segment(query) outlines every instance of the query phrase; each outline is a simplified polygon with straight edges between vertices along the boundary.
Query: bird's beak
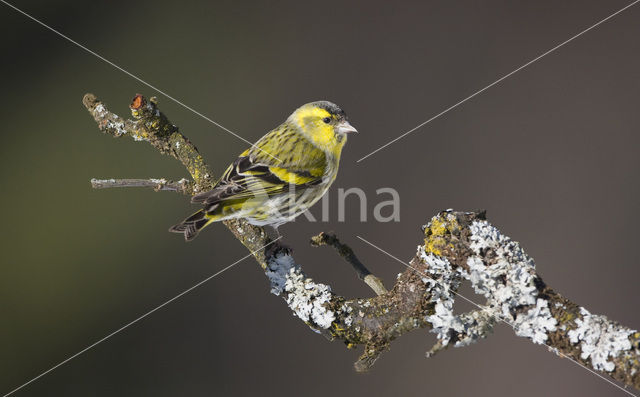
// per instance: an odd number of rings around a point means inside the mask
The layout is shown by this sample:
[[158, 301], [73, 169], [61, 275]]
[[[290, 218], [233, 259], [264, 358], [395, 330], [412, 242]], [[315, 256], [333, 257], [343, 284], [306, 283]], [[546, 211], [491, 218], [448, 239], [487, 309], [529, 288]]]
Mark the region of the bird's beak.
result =
[[338, 133], [348, 134], [353, 132], [357, 133], [358, 131], [351, 125], [345, 120], [345, 121], [340, 122], [336, 127]]

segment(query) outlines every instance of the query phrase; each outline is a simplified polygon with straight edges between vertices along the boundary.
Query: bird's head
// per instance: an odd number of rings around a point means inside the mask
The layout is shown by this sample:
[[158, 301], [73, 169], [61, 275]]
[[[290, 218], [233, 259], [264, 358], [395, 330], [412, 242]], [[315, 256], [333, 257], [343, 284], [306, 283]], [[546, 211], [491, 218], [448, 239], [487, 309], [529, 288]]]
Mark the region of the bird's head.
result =
[[289, 117], [289, 121], [295, 125], [308, 139], [318, 147], [324, 150], [338, 154], [345, 142], [348, 134], [357, 131], [354, 127], [350, 125], [343, 110], [333, 103], [326, 101], [316, 101], [304, 105], [299, 108]]

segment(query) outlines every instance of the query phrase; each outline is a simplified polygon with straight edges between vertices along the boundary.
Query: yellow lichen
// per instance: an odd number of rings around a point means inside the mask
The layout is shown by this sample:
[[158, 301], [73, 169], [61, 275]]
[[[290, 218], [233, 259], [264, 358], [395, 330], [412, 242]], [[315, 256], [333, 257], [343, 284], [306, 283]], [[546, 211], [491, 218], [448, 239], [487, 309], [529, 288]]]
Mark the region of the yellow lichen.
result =
[[563, 311], [563, 312], [559, 319], [558, 318], [559, 323], [564, 324], [574, 321], [576, 317], [575, 313], [574, 313], [567, 311]]
[[332, 326], [333, 324], [335, 330], [339, 332], [344, 331], [347, 329], [343, 327], [342, 327], [336, 323], [332, 323]]
[[426, 253], [431, 253], [435, 255], [441, 255], [442, 253], [441, 248], [445, 245], [446, 241], [441, 237], [433, 237], [425, 239], [425, 244], [424, 248]]
[[200, 178], [201, 174], [199, 168], [195, 167], [190, 167], [190, 169], [189, 170], [192, 176], [192, 177], [197, 183], [200, 182]]
[[447, 226], [447, 222], [444, 220], [439, 216], [434, 216], [436, 217], [433, 217], [428, 227], [429, 227], [431, 234], [438, 236], [444, 235], [447, 230], [448, 230]]
[[442, 215], [438, 215], [432, 218], [425, 230], [425, 243], [424, 248], [426, 253], [430, 253], [436, 255], [442, 255], [443, 251], [448, 249], [452, 250], [454, 248], [452, 243], [447, 243], [452, 232], [460, 228], [455, 217], [451, 214], [446, 214], [446, 218]]

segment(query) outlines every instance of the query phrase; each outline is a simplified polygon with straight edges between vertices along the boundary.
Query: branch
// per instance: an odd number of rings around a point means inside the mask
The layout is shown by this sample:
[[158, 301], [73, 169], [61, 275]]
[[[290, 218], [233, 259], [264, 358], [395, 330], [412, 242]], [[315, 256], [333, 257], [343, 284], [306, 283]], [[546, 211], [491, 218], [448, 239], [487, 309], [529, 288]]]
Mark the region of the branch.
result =
[[[214, 185], [215, 180], [213, 174], [195, 146], [168, 119], [158, 108], [156, 99], [152, 97], [149, 101], [139, 93], [135, 96], [129, 106], [133, 120], [125, 119], [110, 111], [95, 95], [88, 93], [83, 97], [83, 104], [97, 123], [100, 130], [115, 137], [129, 136], [136, 141], [144, 141], [151, 144], [163, 154], [168, 155], [178, 160], [185, 166], [193, 181], [189, 193], [193, 194], [198, 192], [210, 190]], [[259, 249], [272, 241], [264, 229], [254, 226], [243, 220], [232, 220], [223, 222], [239, 240], [245, 246], [252, 252], [257, 251], [254, 255], [263, 268], [266, 267], [264, 253]]]
[[[567, 357], [625, 384], [640, 388], [640, 333], [620, 325], [600, 315], [595, 315], [558, 294], [545, 284], [536, 272], [533, 260], [525, 254], [519, 245], [486, 221], [482, 212], [456, 212], [446, 211], [435, 216], [424, 228], [424, 241], [406, 270], [400, 274], [391, 290], [373, 298], [349, 300], [332, 292], [330, 286], [315, 281], [307, 276], [288, 250], [277, 241], [265, 249], [259, 249], [272, 241], [263, 228], [252, 226], [242, 219], [223, 222], [237, 239], [251, 251], [270, 282], [271, 292], [282, 297], [295, 314], [311, 328], [329, 338], [342, 340], [349, 349], [363, 344], [365, 350], [355, 365], [357, 371], [367, 371], [395, 338], [415, 329], [428, 328], [438, 335], [438, 342], [428, 355], [451, 346], [465, 346], [488, 336], [496, 322], [502, 321], [512, 326], [516, 334], [539, 344], [545, 344], [559, 355]], [[134, 120], [125, 120], [111, 112], [93, 95], [87, 94], [83, 101], [102, 131], [117, 137], [127, 135], [138, 141], [147, 141], [160, 151], [181, 161], [193, 179], [192, 192], [209, 190], [213, 185], [213, 175], [196, 149], [159, 110], [153, 98], [149, 101], [137, 94], [130, 106]], [[485, 307], [455, 316], [453, 309], [458, 287], [463, 280], [470, 282], [477, 294], [486, 300]], [[365, 279], [370, 274], [349, 248], [325, 235], [318, 244], [331, 244]], [[138, 182], [119, 182], [121, 186], [149, 184]]]
[[359, 279], [363, 280], [377, 295], [385, 294], [387, 291], [381, 279], [371, 273], [357, 257], [351, 248], [345, 244], [341, 243], [335, 234], [323, 232], [311, 238], [311, 245], [317, 247], [325, 245], [333, 247], [344, 260], [351, 264]]
[[194, 184], [184, 178], [175, 182], [162, 178], [157, 179], [91, 179], [91, 184], [94, 189], [119, 188], [126, 187], [150, 187], [157, 191], [170, 191], [179, 192], [188, 195], [193, 195], [194, 191]]
[[[558, 355], [569, 358], [587, 367], [633, 387], [640, 388], [640, 333], [608, 319], [604, 316], [593, 314], [551, 289], [536, 272], [534, 261], [522, 249], [519, 244], [503, 234], [484, 219], [484, 213], [443, 212], [433, 218], [425, 228], [425, 245], [418, 249], [419, 261], [429, 268], [437, 267], [442, 260], [451, 267], [450, 271], [470, 281], [476, 293], [486, 298], [485, 312], [495, 319], [509, 324], [518, 336], [527, 338], [534, 343], [546, 345]], [[434, 327], [443, 343], [452, 342], [456, 346], [464, 346], [465, 340], [459, 337], [461, 330], [467, 330], [454, 321], [449, 321], [452, 312], [447, 304], [454, 297], [445, 295], [436, 305], [436, 316], [429, 320], [442, 320]]]
[[140, 94], [136, 95], [129, 106], [134, 120], [126, 120], [111, 112], [92, 94], [86, 94], [83, 99], [83, 103], [97, 123], [100, 130], [115, 137], [129, 136], [138, 141], [147, 141], [163, 154], [169, 155], [181, 161], [195, 182], [197, 188], [204, 190], [213, 187], [214, 181], [213, 176], [201, 155], [198, 152], [196, 147], [183, 135], [179, 131], [178, 127], [169, 122], [166, 116], [158, 110], [155, 96], [148, 101]]

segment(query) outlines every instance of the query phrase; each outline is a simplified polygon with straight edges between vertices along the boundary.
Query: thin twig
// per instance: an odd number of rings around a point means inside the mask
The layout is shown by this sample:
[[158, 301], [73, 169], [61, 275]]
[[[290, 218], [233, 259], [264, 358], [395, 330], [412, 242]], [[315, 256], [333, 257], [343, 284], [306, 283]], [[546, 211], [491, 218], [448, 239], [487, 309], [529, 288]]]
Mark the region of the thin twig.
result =
[[377, 295], [382, 295], [388, 292], [385, 287], [381, 279], [371, 273], [361, 261], [357, 257], [351, 248], [347, 245], [341, 242], [334, 233], [327, 233], [323, 232], [311, 238], [311, 245], [315, 247], [323, 246], [324, 245], [333, 247], [343, 259], [350, 264], [351, 264], [359, 279], [363, 280]]
[[193, 183], [183, 178], [178, 181], [173, 181], [162, 178], [140, 179], [94, 179], [91, 179], [92, 188], [97, 189], [133, 187], [148, 187], [152, 188], [156, 191], [170, 191], [179, 192], [188, 195], [193, 195], [194, 187]]

